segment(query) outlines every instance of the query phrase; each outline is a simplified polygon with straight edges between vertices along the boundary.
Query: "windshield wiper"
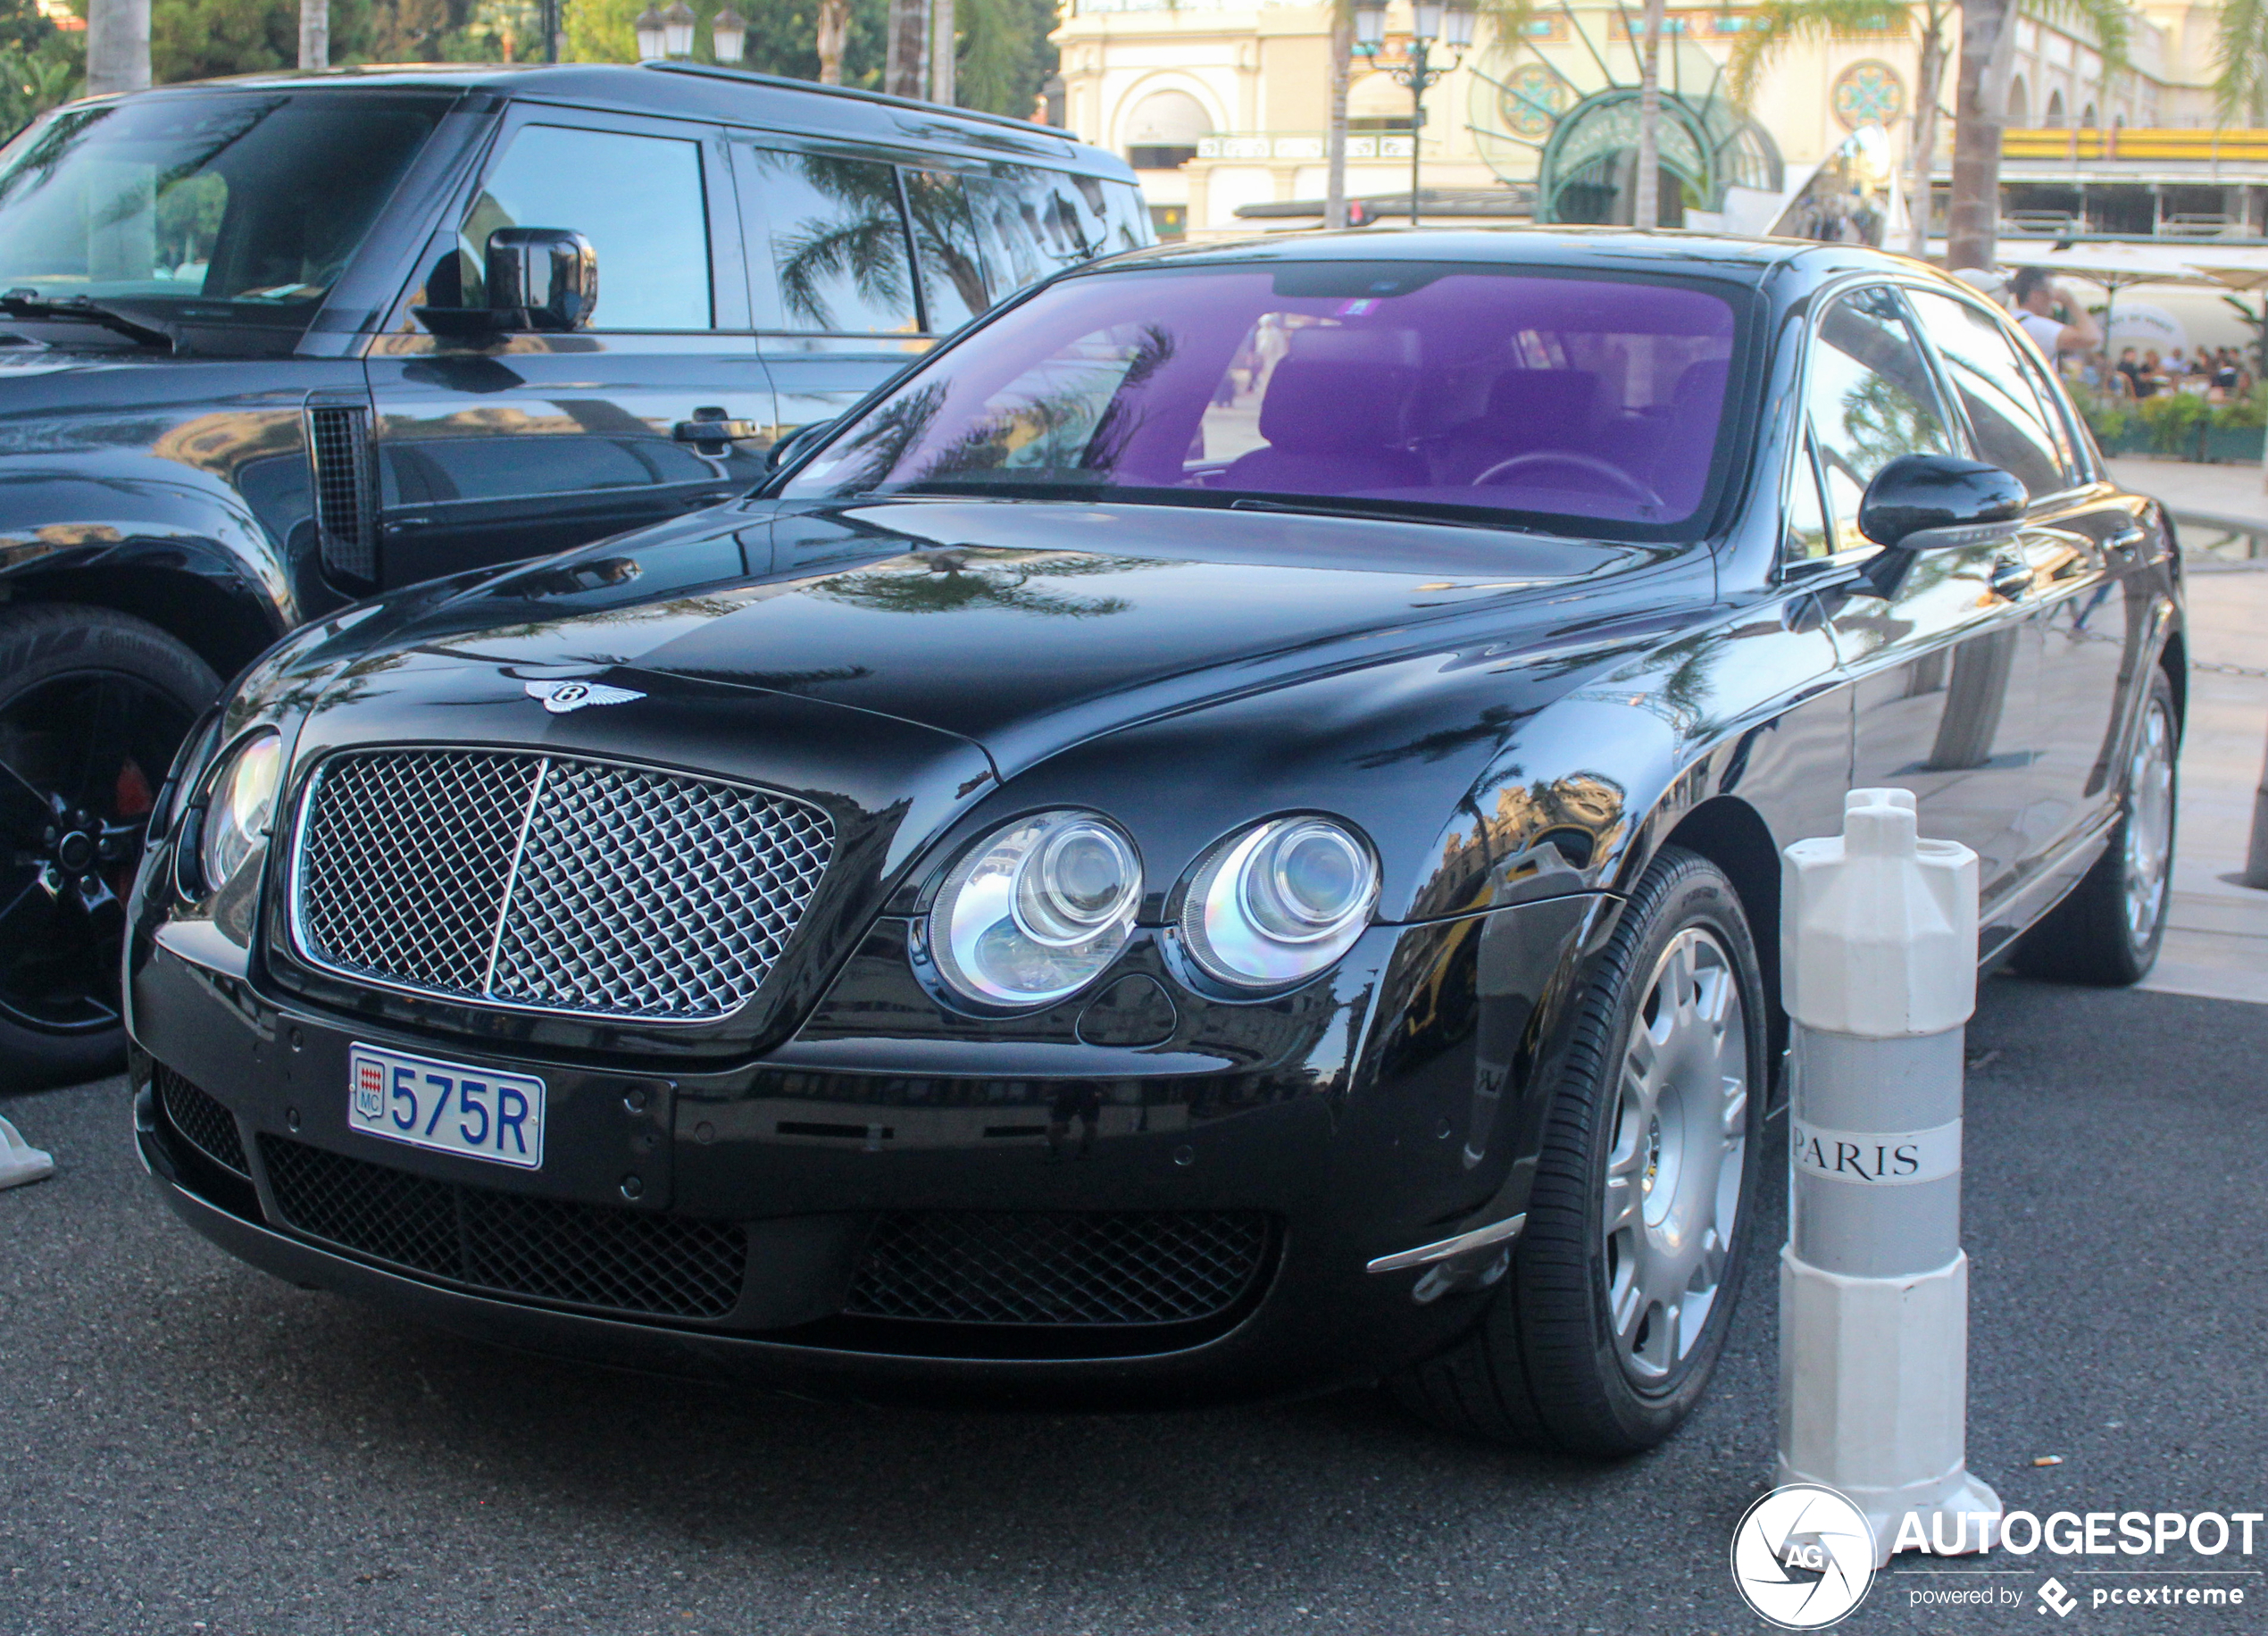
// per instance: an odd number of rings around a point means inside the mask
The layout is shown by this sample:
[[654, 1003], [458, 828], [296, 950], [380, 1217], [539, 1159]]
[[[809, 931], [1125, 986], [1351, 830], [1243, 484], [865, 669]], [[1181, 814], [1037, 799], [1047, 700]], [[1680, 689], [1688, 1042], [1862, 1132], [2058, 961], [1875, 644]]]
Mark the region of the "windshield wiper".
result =
[[1446, 517], [1402, 510], [1372, 510], [1317, 501], [1313, 502], [1240, 497], [1230, 501], [1227, 509], [1344, 518], [1376, 522], [1412, 522], [1428, 525], [1480, 529], [1497, 532], [1529, 533], [1556, 538], [1586, 538], [1530, 522], [1494, 522], [1468, 518]]
[[169, 351], [178, 350], [179, 338], [171, 330], [137, 319], [82, 296], [47, 300], [27, 289], [14, 289], [0, 295], [0, 314], [16, 318], [49, 319], [95, 323], [146, 346], [163, 346]]

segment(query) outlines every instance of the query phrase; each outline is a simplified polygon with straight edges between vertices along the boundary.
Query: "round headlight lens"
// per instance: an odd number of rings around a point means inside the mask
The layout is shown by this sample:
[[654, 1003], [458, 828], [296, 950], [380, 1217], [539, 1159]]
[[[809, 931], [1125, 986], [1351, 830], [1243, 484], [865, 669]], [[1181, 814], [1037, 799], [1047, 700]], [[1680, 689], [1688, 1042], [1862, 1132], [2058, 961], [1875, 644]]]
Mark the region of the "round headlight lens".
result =
[[209, 892], [223, 888], [268, 838], [281, 772], [281, 747], [279, 735], [265, 731], [243, 741], [229, 755], [209, 785], [198, 847], [198, 860], [203, 884]]
[[939, 974], [956, 993], [980, 1005], [1025, 1006], [1051, 1003], [1076, 991], [1105, 969], [1128, 940], [1140, 897], [1142, 872], [1131, 845], [1111, 825], [1091, 814], [1066, 810], [1039, 814], [1004, 826], [971, 848], [947, 875], [930, 913], [930, 951]]
[[1197, 872], [1185, 899], [1179, 930], [1198, 966], [1216, 980], [1242, 988], [1272, 988], [1303, 980], [1326, 968], [1352, 945], [1368, 922], [1380, 886], [1379, 869], [1368, 847], [1348, 829], [1325, 818], [1298, 817], [1269, 821], [1240, 834], [1215, 850]]

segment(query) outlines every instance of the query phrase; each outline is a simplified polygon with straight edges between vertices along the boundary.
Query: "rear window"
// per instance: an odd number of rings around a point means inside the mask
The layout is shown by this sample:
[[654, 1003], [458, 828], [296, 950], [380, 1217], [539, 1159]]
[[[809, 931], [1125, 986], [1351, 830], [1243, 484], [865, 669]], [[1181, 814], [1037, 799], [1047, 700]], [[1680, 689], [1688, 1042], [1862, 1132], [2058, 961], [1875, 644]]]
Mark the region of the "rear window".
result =
[[1661, 538], [1698, 525], [1714, 493], [1717, 448], [1742, 319], [1730, 296], [1684, 284], [1397, 263], [1306, 263], [1272, 269], [1155, 270], [1067, 280], [983, 327], [914, 375], [835, 439], [786, 491], [809, 497], [915, 491], [1328, 499], [1363, 509], [1473, 511], [1576, 522], [1583, 531]]

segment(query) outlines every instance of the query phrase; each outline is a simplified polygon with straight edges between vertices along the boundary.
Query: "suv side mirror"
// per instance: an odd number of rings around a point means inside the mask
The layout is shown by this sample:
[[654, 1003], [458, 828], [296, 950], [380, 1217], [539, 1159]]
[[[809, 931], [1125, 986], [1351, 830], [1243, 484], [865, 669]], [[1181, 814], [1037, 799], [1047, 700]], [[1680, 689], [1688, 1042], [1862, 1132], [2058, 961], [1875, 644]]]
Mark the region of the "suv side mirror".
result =
[[[574, 330], [588, 323], [599, 294], [596, 251], [585, 236], [572, 230], [541, 228], [502, 228], [491, 232], [486, 246], [485, 271], [488, 300], [484, 306], [442, 305], [417, 306], [412, 312], [428, 330], [438, 335], [474, 339], [511, 332]], [[444, 263], [453, 264], [454, 251]]]
[[1892, 596], [1917, 554], [1941, 549], [2005, 543], [2015, 538], [2030, 497], [2020, 480], [2002, 469], [1969, 459], [1939, 455], [1911, 455], [1895, 458], [1878, 471], [1862, 497], [1857, 521], [1861, 533], [1884, 548], [1868, 567], [1865, 581], [1879, 596]]
[[488, 306], [502, 329], [569, 332], [588, 324], [598, 297], [598, 270], [595, 250], [588, 238], [578, 232], [559, 229], [513, 227], [495, 230], [488, 238], [486, 252]]

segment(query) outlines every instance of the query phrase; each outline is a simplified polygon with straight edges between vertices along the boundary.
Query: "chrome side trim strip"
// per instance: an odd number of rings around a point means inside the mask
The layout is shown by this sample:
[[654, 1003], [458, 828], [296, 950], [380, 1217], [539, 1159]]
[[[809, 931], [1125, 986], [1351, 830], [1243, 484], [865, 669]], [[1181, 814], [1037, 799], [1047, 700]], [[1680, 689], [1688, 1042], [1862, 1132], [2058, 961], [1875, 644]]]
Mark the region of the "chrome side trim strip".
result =
[[1439, 1241], [1372, 1260], [1364, 1269], [1371, 1273], [1382, 1273], [1426, 1265], [1472, 1250], [1515, 1239], [1524, 1228], [1526, 1215], [1522, 1213]]

